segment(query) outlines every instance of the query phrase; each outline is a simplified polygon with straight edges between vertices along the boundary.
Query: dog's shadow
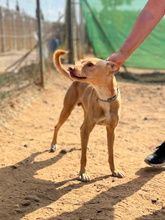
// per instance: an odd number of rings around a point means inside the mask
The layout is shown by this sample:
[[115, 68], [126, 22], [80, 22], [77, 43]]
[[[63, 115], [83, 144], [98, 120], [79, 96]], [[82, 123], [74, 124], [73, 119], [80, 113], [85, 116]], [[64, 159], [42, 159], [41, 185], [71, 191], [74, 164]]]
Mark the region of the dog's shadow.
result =
[[[126, 198], [129, 197], [135, 193], [156, 175], [160, 173], [165, 170], [162, 168], [156, 168], [149, 167], [145, 168], [141, 168], [137, 173], [138, 177], [126, 183], [113, 187], [112, 187], [106, 191], [101, 193], [95, 197], [91, 200], [85, 203], [79, 208], [71, 212], [65, 212], [58, 216], [56, 216], [49, 218], [49, 220], [70, 219], [74, 220], [79, 219], [93, 219], [91, 220], [98, 219], [105, 219], [106, 216], [108, 220], [109, 219], [115, 219], [114, 210], [114, 206]], [[104, 176], [106, 177], [102, 177], [102, 179], [110, 177], [108, 176]], [[99, 179], [96, 179], [91, 182], [97, 181]], [[141, 219], [147, 219], [145, 218], [138, 218]]]
[[[0, 190], [2, 199], [1, 208], [2, 212], [0, 212], [0, 219], [17, 220], [29, 213], [42, 207], [50, 204], [62, 196], [62, 193], [56, 191], [56, 188], [61, 186], [71, 180], [66, 180], [62, 182], [56, 184], [55, 182], [47, 180], [37, 179], [37, 171], [52, 165], [56, 163], [61, 160], [64, 154], [60, 153], [56, 155], [52, 158], [42, 161], [35, 161], [36, 157], [49, 151], [45, 151], [43, 152], [37, 152], [28, 157], [21, 161], [16, 164], [6, 167], [0, 169], [0, 182], [1, 188]], [[38, 201], [34, 201], [28, 206], [22, 204], [22, 202], [26, 202], [26, 197], [30, 196], [36, 197]]]
[[[80, 188], [85, 184], [89, 185], [93, 183], [109, 177], [110, 175], [106, 176], [102, 176], [94, 179], [87, 183], [83, 183], [78, 181], [73, 181], [77, 178], [62, 181], [60, 182], [45, 180], [34, 178], [37, 171], [52, 165], [56, 163], [63, 158], [65, 154], [59, 153], [52, 158], [42, 161], [35, 162], [34, 159], [39, 155], [48, 151], [43, 152], [37, 152], [28, 157], [22, 161], [12, 166], [5, 167], [0, 169], [1, 191], [2, 198], [1, 207], [2, 213], [0, 213], [0, 219], [7, 219], [18, 220], [22, 217], [36, 210], [47, 206], [61, 198], [64, 195], [73, 190]], [[86, 203], [81, 207], [69, 213], [64, 213], [59, 216], [54, 216], [48, 220], [59, 219], [80, 219], [81, 215], [83, 219], [87, 219], [87, 215], [83, 218], [84, 212], [89, 215], [91, 209], [96, 209], [96, 215], [104, 215], [104, 211], [109, 213], [113, 218], [114, 214], [113, 206], [125, 198], [130, 196], [140, 189], [144, 184], [152, 179], [155, 175], [159, 174], [162, 170], [155, 169], [151, 168], [145, 168], [138, 171], [138, 177], [124, 184], [116, 186], [111, 188], [105, 192], [101, 193], [91, 200]], [[22, 201], [29, 195], [34, 195], [38, 197], [39, 201], [34, 201], [28, 206], [23, 206]], [[109, 204], [109, 198], [113, 196], [113, 203]], [[119, 188], [121, 194], [117, 194]]]
[[[18, 220], [22, 217], [36, 210], [47, 206], [56, 201], [71, 190], [80, 188], [85, 184], [77, 180], [77, 178], [68, 179], [60, 182], [40, 179], [37, 179], [37, 171], [41, 170], [52, 165], [56, 163], [64, 157], [65, 157], [65, 153], [60, 153], [56, 154], [52, 159], [52, 157], [46, 160], [40, 161], [35, 161], [36, 157], [44, 153], [48, 153], [48, 150], [43, 152], [37, 152], [28, 157], [21, 161], [16, 164], [6, 167], [0, 169], [0, 186], [1, 184], [0, 193], [1, 197], [3, 198], [1, 202], [0, 219], [5, 220], [5, 219], [10, 220]], [[26, 206], [26, 198], [30, 198], [28, 197], [34, 198], [34, 201], [31, 201], [31, 204]], [[89, 183], [88, 184], [101, 180], [101, 178], [97, 178]], [[80, 149], [71, 149], [69, 152], [75, 151]], [[65, 184], [71, 182], [71, 184], [64, 186]], [[74, 181], [77, 184], [73, 184]], [[52, 171], [55, 172], [55, 170]]]

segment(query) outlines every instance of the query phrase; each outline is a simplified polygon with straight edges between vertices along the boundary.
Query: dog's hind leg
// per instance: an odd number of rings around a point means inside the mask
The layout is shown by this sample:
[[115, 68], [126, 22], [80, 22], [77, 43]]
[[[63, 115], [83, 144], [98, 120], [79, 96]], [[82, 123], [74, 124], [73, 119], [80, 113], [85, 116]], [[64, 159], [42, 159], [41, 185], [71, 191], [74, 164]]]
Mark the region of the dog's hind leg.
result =
[[75, 86], [74, 85], [73, 83], [67, 92], [64, 99], [63, 108], [60, 114], [60, 116], [58, 122], [55, 127], [54, 131], [53, 140], [52, 140], [50, 152], [55, 152], [57, 148], [57, 138], [58, 132], [60, 128], [65, 122], [68, 118], [74, 108], [77, 103], [78, 97], [78, 93]]

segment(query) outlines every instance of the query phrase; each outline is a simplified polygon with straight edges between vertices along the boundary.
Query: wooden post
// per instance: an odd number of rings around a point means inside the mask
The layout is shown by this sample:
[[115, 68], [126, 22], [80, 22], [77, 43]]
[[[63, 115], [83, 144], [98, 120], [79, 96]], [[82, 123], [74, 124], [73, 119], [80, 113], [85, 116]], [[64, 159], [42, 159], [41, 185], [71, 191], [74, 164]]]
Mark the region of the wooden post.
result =
[[73, 36], [72, 21], [72, 6], [71, 4], [72, 0], [67, 0], [67, 17], [66, 15], [67, 27], [68, 47], [69, 52], [68, 57], [68, 62], [70, 63], [74, 63], [73, 45], [73, 40], [72, 42]]
[[70, 63], [74, 63], [77, 59], [77, 28], [76, 24], [75, 9], [75, 2], [72, 0], [67, 0], [67, 4], [66, 17], [67, 31], [67, 35], [68, 43], [67, 41], [69, 53], [68, 56], [68, 62]]
[[83, 18], [82, 9], [80, 6], [80, 2], [79, 5], [80, 17], [79, 30], [80, 28], [79, 33], [79, 59], [80, 59], [84, 58], [85, 48], [84, 49], [85, 41], [85, 35], [86, 31], [84, 26], [84, 22]]
[[37, 2], [37, 12], [38, 28], [38, 38], [39, 52], [40, 64], [41, 78], [41, 82], [43, 87], [45, 87], [45, 78], [44, 74], [45, 70], [45, 65], [43, 55], [42, 39], [42, 29], [41, 20], [40, 5], [40, 0], [36, 0]]
[[78, 49], [77, 44], [78, 46], [77, 37], [78, 39], [77, 32], [77, 25], [75, 11], [75, 4], [76, 4], [74, 0], [72, 0], [71, 4], [72, 10], [72, 18], [71, 16], [72, 20], [72, 36], [73, 48], [73, 52], [74, 62], [78, 61], [77, 60], [77, 53]]

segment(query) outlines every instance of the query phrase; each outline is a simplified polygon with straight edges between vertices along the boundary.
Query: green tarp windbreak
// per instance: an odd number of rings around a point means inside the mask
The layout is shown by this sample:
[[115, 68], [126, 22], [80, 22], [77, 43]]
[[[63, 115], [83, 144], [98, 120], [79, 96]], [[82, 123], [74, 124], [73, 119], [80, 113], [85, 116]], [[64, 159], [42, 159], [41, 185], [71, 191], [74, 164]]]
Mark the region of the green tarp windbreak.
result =
[[[93, 48], [95, 55], [100, 58], [104, 59], [108, 57], [113, 53], [118, 50], [130, 32], [133, 25], [137, 17], [144, 6], [146, 4], [147, 0], [89, 0], [80, 0], [81, 5], [83, 13], [85, 19], [86, 27], [90, 42]], [[148, 37], [134, 53], [129, 57], [125, 63], [126, 68], [127, 67], [141, 68], [148, 69], [165, 69], [165, 18], [163, 18], [152, 32]]]

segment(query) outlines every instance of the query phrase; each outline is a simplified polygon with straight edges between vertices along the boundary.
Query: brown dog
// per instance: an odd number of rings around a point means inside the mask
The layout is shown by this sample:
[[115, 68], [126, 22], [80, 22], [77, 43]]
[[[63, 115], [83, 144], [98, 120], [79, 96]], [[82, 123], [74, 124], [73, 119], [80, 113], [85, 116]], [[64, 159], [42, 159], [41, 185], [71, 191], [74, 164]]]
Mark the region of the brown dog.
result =
[[63, 50], [57, 50], [54, 55], [53, 59], [56, 67], [60, 73], [74, 81], [67, 92], [64, 101], [64, 105], [57, 124], [55, 127], [54, 135], [51, 146], [51, 152], [55, 151], [57, 147], [57, 135], [60, 128], [65, 121], [66, 121], [74, 107], [77, 105], [81, 105], [84, 111], [84, 121], [81, 127], [81, 163], [79, 176], [79, 180], [86, 182], [90, 180], [90, 179], [85, 169], [87, 160], [87, 146], [90, 132], [92, 131], [95, 125], [101, 125], [106, 126], [107, 133], [108, 151], [108, 159], [110, 168], [112, 175], [120, 178], [125, 175], [120, 171], [116, 170], [114, 163], [113, 150], [114, 141], [115, 135], [115, 127], [117, 126], [119, 118], [120, 100], [120, 92], [117, 86], [117, 82], [113, 73], [119, 70], [115, 63], [95, 58], [88, 59], [84, 59], [80, 61], [74, 66], [70, 67], [66, 70], [61, 66], [60, 56], [66, 54], [67, 52]]

